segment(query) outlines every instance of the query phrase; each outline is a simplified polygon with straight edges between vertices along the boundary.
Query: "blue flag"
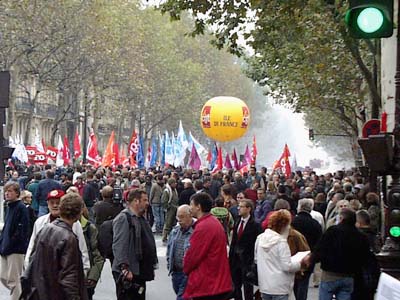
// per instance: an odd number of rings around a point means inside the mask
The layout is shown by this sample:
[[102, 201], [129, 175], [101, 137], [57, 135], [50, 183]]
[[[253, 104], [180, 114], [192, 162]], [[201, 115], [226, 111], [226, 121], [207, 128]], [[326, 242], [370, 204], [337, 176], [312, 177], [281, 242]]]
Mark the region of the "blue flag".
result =
[[151, 145], [152, 151], [150, 163], [151, 168], [152, 167], [156, 165], [158, 158], [158, 151], [156, 138], [153, 135], [152, 142], [152, 147]]
[[141, 135], [139, 138], [139, 147], [137, 155], [137, 163], [139, 168], [143, 168], [144, 167], [145, 159], [144, 154], [143, 139]]
[[162, 168], [165, 164], [165, 143], [166, 139], [165, 138], [165, 134], [162, 134], [164, 135], [159, 134], [160, 151], [160, 165]]

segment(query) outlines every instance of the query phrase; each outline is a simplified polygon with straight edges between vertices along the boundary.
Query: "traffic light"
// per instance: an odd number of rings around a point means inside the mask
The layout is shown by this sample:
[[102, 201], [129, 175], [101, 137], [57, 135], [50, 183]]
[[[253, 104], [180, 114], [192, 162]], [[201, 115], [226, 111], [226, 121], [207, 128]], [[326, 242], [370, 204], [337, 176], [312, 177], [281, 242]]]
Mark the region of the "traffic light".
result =
[[309, 140], [312, 141], [314, 140], [314, 130], [313, 129], [309, 129]]
[[349, 30], [350, 35], [359, 39], [381, 38], [393, 36], [393, 0], [349, 0], [349, 8], [346, 13], [345, 20]]
[[389, 236], [393, 239], [399, 241], [400, 241], [400, 187], [393, 187], [390, 191], [388, 197], [388, 210], [389, 208], [388, 217], [388, 226]]

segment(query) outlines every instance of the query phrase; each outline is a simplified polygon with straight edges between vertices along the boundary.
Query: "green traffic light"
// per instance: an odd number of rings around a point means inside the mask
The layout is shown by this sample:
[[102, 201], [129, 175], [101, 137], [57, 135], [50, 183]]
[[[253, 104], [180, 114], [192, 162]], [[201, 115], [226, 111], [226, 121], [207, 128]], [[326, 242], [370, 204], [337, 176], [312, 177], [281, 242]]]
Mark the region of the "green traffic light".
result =
[[382, 12], [378, 9], [373, 7], [369, 7], [364, 9], [359, 13], [359, 14], [357, 18], [357, 24], [360, 30], [366, 33], [373, 33], [379, 30], [382, 26], [384, 22], [384, 18]]
[[396, 238], [400, 237], [400, 227], [398, 226], [395, 226], [391, 227], [389, 231], [391, 236]]

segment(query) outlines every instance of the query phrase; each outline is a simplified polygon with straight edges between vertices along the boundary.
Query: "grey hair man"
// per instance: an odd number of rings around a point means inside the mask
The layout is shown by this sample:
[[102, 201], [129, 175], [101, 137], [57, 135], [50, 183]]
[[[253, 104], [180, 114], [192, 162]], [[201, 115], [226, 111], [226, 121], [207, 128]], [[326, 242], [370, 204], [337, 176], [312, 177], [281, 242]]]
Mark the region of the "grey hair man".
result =
[[177, 296], [177, 300], [183, 299], [183, 294], [187, 281], [187, 277], [183, 271], [183, 259], [186, 252], [189, 247], [189, 241], [193, 231], [193, 225], [197, 219], [192, 218], [189, 205], [185, 204], [178, 207], [176, 219], [178, 223], [171, 232], [168, 239], [167, 250], [167, 267], [172, 279], [173, 288]]
[[[322, 227], [316, 220], [312, 218], [311, 213], [313, 206], [313, 199], [301, 199], [298, 203], [298, 214], [294, 219], [292, 223], [292, 227], [304, 235], [311, 250], [313, 250], [320, 239], [322, 235]], [[296, 299], [301, 300], [306, 300], [307, 298], [308, 288], [310, 276], [312, 272], [312, 268], [303, 272], [303, 277], [295, 279], [294, 291]]]

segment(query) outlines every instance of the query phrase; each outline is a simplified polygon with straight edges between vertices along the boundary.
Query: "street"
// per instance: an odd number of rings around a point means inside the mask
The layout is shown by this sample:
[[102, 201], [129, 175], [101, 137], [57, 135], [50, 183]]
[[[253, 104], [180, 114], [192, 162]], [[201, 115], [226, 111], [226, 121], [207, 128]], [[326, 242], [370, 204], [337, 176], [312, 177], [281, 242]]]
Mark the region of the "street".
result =
[[[157, 234], [156, 239], [157, 249], [159, 260], [159, 268], [156, 272], [156, 278], [154, 281], [147, 283], [146, 299], [151, 300], [156, 300], [160, 299], [171, 300], [175, 299], [175, 294], [172, 288], [171, 280], [168, 276], [166, 265], [165, 252], [166, 254], [166, 247], [162, 245], [161, 237]], [[100, 281], [97, 286], [95, 294], [93, 298], [95, 300], [111, 300], [116, 299], [114, 281], [111, 274], [111, 267], [109, 261], [105, 263]], [[310, 286], [308, 300], [318, 300], [318, 290]], [[8, 292], [1, 283], [0, 286], [0, 299], [7, 300]]]

